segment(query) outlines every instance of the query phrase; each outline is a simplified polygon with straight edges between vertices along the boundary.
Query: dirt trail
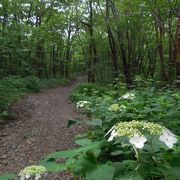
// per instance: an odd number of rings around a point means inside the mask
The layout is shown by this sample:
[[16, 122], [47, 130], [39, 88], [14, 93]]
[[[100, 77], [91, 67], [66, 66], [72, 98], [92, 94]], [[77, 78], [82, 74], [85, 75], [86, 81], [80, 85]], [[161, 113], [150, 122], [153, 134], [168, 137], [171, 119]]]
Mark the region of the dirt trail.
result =
[[54, 152], [60, 150], [65, 150], [74, 147], [73, 139], [79, 132], [84, 131], [82, 127], [78, 126], [67, 129], [67, 120], [71, 118], [75, 118], [80, 116], [75, 110], [75, 106], [69, 101], [69, 96], [73, 89], [81, 82], [86, 81], [85, 77], [79, 77], [77, 80], [72, 82], [68, 85], [46, 90], [42, 92], [34, 94], [30, 94], [15, 104], [11, 109], [18, 114], [16, 122], [12, 122], [5, 125], [0, 129], [0, 174], [7, 172], [17, 172], [21, 169], [28, 165], [36, 164], [38, 160], [42, 159], [46, 155], [51, 152]]

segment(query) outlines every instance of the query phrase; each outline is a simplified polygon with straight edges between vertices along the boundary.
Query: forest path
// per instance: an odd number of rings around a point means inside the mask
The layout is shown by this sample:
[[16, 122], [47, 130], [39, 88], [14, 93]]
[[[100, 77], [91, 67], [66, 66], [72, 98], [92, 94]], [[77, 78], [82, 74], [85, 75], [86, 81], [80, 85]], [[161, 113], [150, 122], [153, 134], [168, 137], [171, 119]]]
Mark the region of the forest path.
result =
[[80, 116], [75, 110], [75, 105], [71, 103], [69, 99], [69, 95], [78, 84], [86, 81], [86, 77], [80, 77], [73, 81], [67, 85], [45, 90], [42, 92], [37, 93], [28, 95], [13, 106], [12, 109], [13, 112], [17, 113], [17, 120], [9, 123], [0, 128], [0, 174], [7, 172], [17, 172], [27, 166], [35, 164], [49, 153], [61, 150], [65, 150], [74, 147], [73, 139], [78, 133], [83, 131], [83, 128], [80, 126], [75, 126], [67, 129], [67, 120], [71, 118], [75, 118]]

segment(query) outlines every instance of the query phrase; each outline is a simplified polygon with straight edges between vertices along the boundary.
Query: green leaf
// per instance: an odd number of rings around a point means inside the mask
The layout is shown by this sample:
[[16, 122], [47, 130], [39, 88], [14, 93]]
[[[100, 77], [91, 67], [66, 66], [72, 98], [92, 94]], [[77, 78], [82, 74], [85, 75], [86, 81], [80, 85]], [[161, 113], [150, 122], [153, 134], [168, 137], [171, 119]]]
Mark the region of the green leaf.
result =
[[180, 167], [180, 155], [174, 155], [174, 156], [170, 161], [170, 165], [173, 167]]
[[0, 175], [0, 180], [14, 180], [18, 177], [14, 174], [12, 173], [7, 173], [7, 174]]
[[70, 169], [74, 168], [74, 164], [76, 160], [73, 158], [69, 158], [71, 159], [67, 159], [66, 163], [65, 163], [67, 168]]
[[123, 163], [123, 165], [125, 165], [128, 170], [134, 170], [137, 166], [137, 162], [133, 160], [125, 160], [121, 163]]
[[112, 180], [114, 175], [115, 170], [114, 169], [113, 167], [105, 164], [106, 165], [99, 165], [94, 168], [93, 169], [86, 172], [86, 180]]
[[137, 171], [133, 171], [133, 172], [123, 175], [125, 176], [120, 176], [114, 180], [143, 180], [143, 178], [139, 175]]
[[50, 159], [52, 160], [46, 161], [45, 160], [40, 162], [40, 164], [47, 168], [48, 171], [51, 172], [55, 173], [60, 172], [66, 171], [67, 169], [66, 165], [64, 164], [62, 164], [56, 163], [54, 159]]
[[116, 155], [120, 155], [125, 154], [123, 155], [127, 154], [131, 154], [132, 152], [133, 151], [129, 151], [127, 150], [128, 151], [120, 150], [115, 150], [111, 152], [111, 155], [116, 156]]
[[115, 171], [114, 176], [116, 177], [122, 174], [125, 174], [123, 173], [127, 170], [125, 168], [127, 167], [121, 162], [115, 162], [111, 165], [114, 167]]
[[170, 176], [171, 176], [172, 179], [175, 178], [173, 179], [180, 180], [180, 167], [176, 167], [171, 169], [170, 169], [167, 174]]
[[85, 173], [91, 169], [92, 169], [97, 166], [97, 163], [95, 157], [91, 155], [90, 155], [86, 157], [84, 156], [82, 156], [77, 159], [75, 163], [74, 174], [81, 176], [85, 174]]
[[87, 146], [91, 144], [91, 140], [87, 139], [79, 139], [75, 141], [75, 143], [81, 146]]
[[85, 147], [81, 147], [77, 149], [70, 150], [57, 152], [49, 154], [45, 159], [46, 160], [48, 160], [52, 158], [55, 159], [68, 158], [72, 158], [80, 154], [80, 153], [84, 153], [90, 150], [93, 150], [98, 148], [102, 146], [103, 146], [104, 142], [105, 141], [100, 141], [92, 143], [90, 145]]
[[94, 119], [90, 121], [87, 121], [87, 124], [91, 126], [98, 126], [102, 127], [102, 120], [100, 119]]

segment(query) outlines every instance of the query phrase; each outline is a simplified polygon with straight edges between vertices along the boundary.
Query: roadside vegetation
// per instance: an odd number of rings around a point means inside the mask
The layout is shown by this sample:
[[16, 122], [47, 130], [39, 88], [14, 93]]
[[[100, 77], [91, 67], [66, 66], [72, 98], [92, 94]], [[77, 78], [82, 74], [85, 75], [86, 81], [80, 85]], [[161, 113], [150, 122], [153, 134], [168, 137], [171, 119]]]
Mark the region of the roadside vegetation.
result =
[[[47, 174], [68, 171], [75, 179], [90, 180], [180, 180], [180, 144], [179, 140], [180, 132], [180, 10], [180, 1], [176, 0], [74, 0], [57, 1], [37, 0], [32, 1], [26, 0], [1, 0], [0, 5], [0, 123], [3, 123], [13, 115], [9, 113], [9, 108], [14, 102], [28, 93], [37, 92], [43, 89], [68, 82], [75, 75], [83, 73], [88, 76], [88, 83], [82, 84], [71, 94], [70, 98], [77, 106], [77, 111], [86, 115], [89, 120], [71, 119], [67, 122], [68, 127], [78, 124], [88, 126], [87, 132], [75, 137], [75, 142], [80, 148], [49, 154], [37, 165], [29, 166], [17, 174], [7, 174], [0, 177], [1, 180], [20, 178], [21, 180], [28, 179], [39, 179]], [[59, 163], [62, 158], [64, 163]]]
[[9, 111], [10, 106], [25, 95], [29, 93], [39, 92], [40, 91], [46, 88], [54, 87], [58, 85], [61, 85], [66, 84], [70, 81], [67, 79], [41, 79], [37, 77], [33, 76], [26, 77], [24, 78], [20, 76], [10, 76], [0, 80], [0, 123], [4, 123], [9, 119], [13, 118], [13, 114]]
[[[179, 137], [180, 133], [179, 129], [180, 125], [179, 121], [180, 117], [180, 94], [178, 89], [172, 86], [160, 87], [160, 85], [152, 80], [145, 81], [138, 77], [134, 84], [134, 89], [128, 90], [125, 84], [103, 86], [96, 84], [85, 83], [78, 86], [70, 96], [71, 100], [77, 105], [77, 111], [88, 115], [88, 120], [76, 119], [70, 119], [67, 124], [68, 128], [76, 124], [88, 126], [88, 131], [75, 137], [75, 142], [80, 148], [52, 153], [39, 162], [40, 167], [45, 168], [42, 174], [37, 172], [30, 165], [31, 172], [25, 170], [19, 174], [19, 177], [28, 177], [33, 178], [46, 176], [47, 173], [57, 173], [65, 171], [69, 171], [75, 179], [99, 180], [103, 179], [108, 180], [132, 179], [136, 180], [153, 179], [159, 179], [176, 180], [180, 179], [179, 173], [180, 169], [180, 150]], [[58, 163], [63, 161], [65, 163]]]

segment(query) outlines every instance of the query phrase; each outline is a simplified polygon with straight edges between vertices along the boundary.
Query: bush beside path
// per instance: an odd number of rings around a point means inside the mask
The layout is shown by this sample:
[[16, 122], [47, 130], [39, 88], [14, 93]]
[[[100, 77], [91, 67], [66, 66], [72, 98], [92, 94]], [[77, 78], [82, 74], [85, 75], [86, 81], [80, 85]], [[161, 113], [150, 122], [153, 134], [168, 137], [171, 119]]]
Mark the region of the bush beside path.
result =
[[67, 128], [67, 121], [71, 118], [75, 118], [80, 116], [75, 110], [75, 106], [70, 102], [69, 97], [70, 94], [77, 85], [82, 82], [86, 81], [86, 77], [80, 77], [73, 81], [67, 85], [54, 88], [46, 90], [43, 92], [33, 94], [29, 94], [12, 106], [11, 110], [17, 115], [16, 121], [11, 121], [5, 125], [1, 125], [0, 130], [0, 142], [1, 146], [0, 151], [0, 156], [1, 160], [0, 167], [0, 173], [13, 172], [18, 173], [22, 169], [28, 165], [37, 164], [39, 160], [46, 156], [49, 153], [61, 150], [64, 150], [75, 147], [73, 140], [78, 133], [83, 131], [83, 128], [80, 126], [74, 126], [71, 128]]

